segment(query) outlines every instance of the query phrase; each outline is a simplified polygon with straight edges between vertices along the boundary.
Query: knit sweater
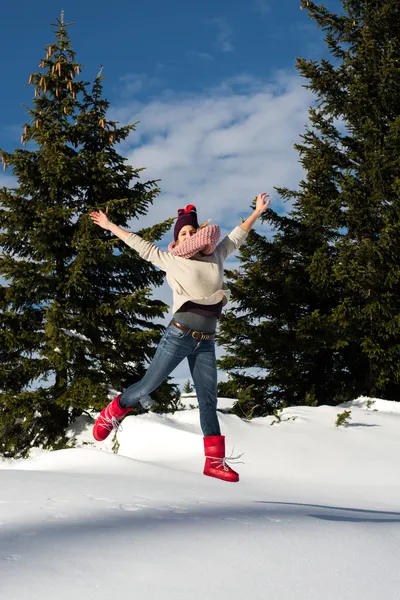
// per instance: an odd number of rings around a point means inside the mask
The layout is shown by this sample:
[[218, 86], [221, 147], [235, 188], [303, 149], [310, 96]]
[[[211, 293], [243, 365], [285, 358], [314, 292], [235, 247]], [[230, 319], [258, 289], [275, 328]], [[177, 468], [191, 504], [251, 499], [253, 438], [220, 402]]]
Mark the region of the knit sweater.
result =
[[237, 250], [247, 237], [248, 232], [238, 226], [219, 243], [212, 254], [203, 256], [197, 255], [189, 259], [176, 256], [168, 252], [162, 251], [152, 243], [144, 240], [139, 236], [133, 233], [129, 234], [125, 241], [127, 245], [136, 250], [143, 259], [150, 262], [166, 273], [166, 278], [173, 292], [173, 302], [172, 313], [176, 313], [185, 302], [190, 301], [198, 304], [209, 305], [216, 304], [222, 301], [224, 307], [228, 303], [230, 296], [230, 291], [223, 280], [224, 269], [223, 264], [225, 260]]

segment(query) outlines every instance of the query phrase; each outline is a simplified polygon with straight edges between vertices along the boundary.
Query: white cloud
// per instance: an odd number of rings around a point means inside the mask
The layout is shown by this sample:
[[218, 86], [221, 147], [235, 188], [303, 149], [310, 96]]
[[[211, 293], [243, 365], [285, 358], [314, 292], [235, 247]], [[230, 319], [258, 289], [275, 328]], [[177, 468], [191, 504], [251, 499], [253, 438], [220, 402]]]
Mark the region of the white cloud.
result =
[[225, 17], [216, 17], [207, 22], [211, 24], [216, 26], [217, 30], [217, 35], [216, 40], [219, 47], [222, 52], [234, 52], [234, 46], [232, 40], [233, 35], [233, 31], [231, 26], [228, 21]]
[[[132, 229], [136, 230], [175, 215], [178, 208], [193, 202], [197, 207], [201, 222], [211, 217], [221, 226], [223, 236], [240, 222], [240, 216], [247, 217], [250, 213], [250, 204], [259, 191], [271, 192], [273, 208], [281, 212], [287, 209], [273, 190], [273, 186], [296, 188], [303, 173], [292, 144], [298, 141], [308, 117], [308, 108], [312, 100], [310, 92], [301, 87], [302, 81], [298, 76], [279, 73], [274, 81], [262, 82], [247, 75], [224, 81], [218, 87], [196, 95], [182, 93], [178, 95], [169, 92], [145, 105], [137, 103], [121, 105], [112, 116], [123, 122], [140, 121], [127, 146], [121, 149], [135, 167], [147, 167], [142, 179], [161, 179], [161, 194], [148, 214], [132, 224]], [[185, 359], [172, 374], [175, 382], [182, 384], [191, 376]], [[153, 296], [172, 306], [172, 293], [166, 281], [162, 287], [154, 289]], [[265, 224], [257, 229], [269, 234], [269, 228]], [[168, 234], [161, 245], [164, 249], [172, 234]], [[167, 325], [171, 316], [170, 310], [162, 323]], [[222, 356], [224, 349], [217, 347], [217, 357]], [[235, 262], [225, 266], [235, 268]]]
[[189, 57], [193, 56], [204, 60], [214, 60], [214, 57], [210, 54], [206, 52], [201, 52], [192, 50], [187, 53], [188, 58]]
[[310, 92], [302, 87], [302, 81], [299, 76], [280, 73], [273, 82], [262, 82], [249, 76], [244, 76], [223, 82], [219, 87], [195, 95], [167, 93], [145, 105], [137, 103], [121, 105], [119, 109], [113, 111], [113, 117], [123, 122], [140, 121], [126, 146], [121, 149], [135, 167], [146, 167], [142, 179], [161, 179], [161, 195], [147, 215], [132, 225], [137, 229], [176, 215], [177, 209], [190, 203], [196, 204], [200, 221], [210, 218], [226, 228], [232, 228], [240, 222], [240, 216], [246, 217], [250, 211], [250, 204], [258, 192], [265, 191], [271, 193], [273, 207], [281, 213], [286, 209], [273, 190], [273, 186], [296, 187], [301, 177], [302, 170], [292, 144], [298, 141], [308, 117], [308, 108], [312, 100]]

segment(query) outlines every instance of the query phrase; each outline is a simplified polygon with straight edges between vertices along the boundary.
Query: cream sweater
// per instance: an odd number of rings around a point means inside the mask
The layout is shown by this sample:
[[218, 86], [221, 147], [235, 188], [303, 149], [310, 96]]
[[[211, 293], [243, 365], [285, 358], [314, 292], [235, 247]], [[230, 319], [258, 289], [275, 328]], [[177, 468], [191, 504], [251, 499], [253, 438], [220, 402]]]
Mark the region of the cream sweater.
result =
[[213, 254], [205, 256], [197, 256], [189, 259], [179, 257], [167, 252], [162, 251], [152, 243], [144, 240], [138, 235], [131, 233], [124, 242], [138, 252], [141, 257], [166, 272], [166, 278], [173, 292], [173, 303], [172, 312], [175, 313], [185, 302], [189, 301], [205, 305], [217, 304], [222, 300], [224, 307], [230, 299], [230, 289], [224, 284], [223, 277], [224, 269], [223, 264], [226, 259], [237, 250], [247, 237], [248, 232], [238, 226], [218, 244]]

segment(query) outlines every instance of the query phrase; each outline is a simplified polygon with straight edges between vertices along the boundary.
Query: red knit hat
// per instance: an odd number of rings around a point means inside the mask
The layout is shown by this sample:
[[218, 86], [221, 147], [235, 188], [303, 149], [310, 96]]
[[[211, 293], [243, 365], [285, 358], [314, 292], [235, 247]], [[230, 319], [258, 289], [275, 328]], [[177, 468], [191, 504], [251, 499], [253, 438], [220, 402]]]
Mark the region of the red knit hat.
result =
[[180, 231], [183, 227], [187, 225], [191, 225], [197, 229], [199, 228], [199, 224], [198, 224], [196, 207], [190, 204], [183, 208], [178, 209], [178, 217], [174, 229], [174, 240], [176, 241], [178, 237]]

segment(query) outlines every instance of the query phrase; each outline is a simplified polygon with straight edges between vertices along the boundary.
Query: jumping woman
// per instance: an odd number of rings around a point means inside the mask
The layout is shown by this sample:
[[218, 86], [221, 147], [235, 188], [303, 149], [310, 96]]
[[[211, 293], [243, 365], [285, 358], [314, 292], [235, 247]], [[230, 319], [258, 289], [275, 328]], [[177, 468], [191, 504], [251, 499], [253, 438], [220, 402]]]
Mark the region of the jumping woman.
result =
[[164, 381], [183, 359], [187, 358], [196, 391], [200, 414], [200, 422], [204, 438], [205, 463], [204, 474], [227, 481], [238, 482], [239, 476], [228, 464], [229, 459], [225, 457], [225, 438], [221, 433], [217, 415], [217, 373], [215, 349], [215, 331], [223, 308], [228, 302], [231, 293], [223, 281], [224, 261], [235, 252], [244, 241], [257, 219], [269, 206], [270, 200], [267, 194], [263, 193], [257, 197], [256, 208], [252, 215], [219, 243], [220, 231], [218, 225], [198, 224], [196, 208], [192, 204], [178, 211], [178, 217], [174, 229], [174, 241], [169, 244], [167, 252], [112, 223], [102, 211], [90, 213], [93, 222], [103, 228], [110, 231], [139, 253], [142, 258], [150, 262], [166, 273], [166, 278], [173, 292], [172, 320], [166, 328], [144, 378], [129, 387], [102, 410], [94, 425], [93, 432], [94, 438], [99, 441], [105, 440], [112, 430], [118, 428], [119, 421], [134, 407], [140, 404], [145, 408], [151, 408], [152, 401], [149, 395]]

